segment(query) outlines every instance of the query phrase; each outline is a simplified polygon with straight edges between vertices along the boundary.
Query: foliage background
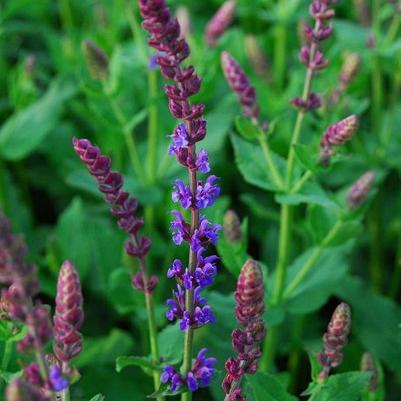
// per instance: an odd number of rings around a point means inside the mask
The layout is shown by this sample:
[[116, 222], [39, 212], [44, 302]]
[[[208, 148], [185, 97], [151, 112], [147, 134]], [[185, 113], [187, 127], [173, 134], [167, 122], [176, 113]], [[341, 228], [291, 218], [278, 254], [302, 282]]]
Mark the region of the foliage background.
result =
[[[89, 137], [113, 158], [114, 167], [124, 172], [129, 190], [139, 199], [153, 243], [149, 264], [162, 280], [156, 294], [158, 323], [163, 356], [177, 358], [182, 338], [176, 327], [166, 326], [164, 301], [172, 288], [165, 278], [166, 269], [179, 250], [171, 244], [168, 228], [172, 206], [170, 188], [174, 178], [183, 172], [167, 157], [168, 137], [175, 123], [170, 117], [158, 73], [147, 70], [150, 54], [137, 30], [138, 16], [135, 1], [51, 0], [2, 0], [0, 4], [0, 205], [12, 221], [15, 231], [24, 234], [33, 261], [40, 267], [43, 300], [52, 305], [58, 268], [64, 259], [71, 259], [80, 271], [85, 297], [85, 350], [75, 363], [83, 376], [73, 391], [73, 400], [87, 400], [97, 393], [104, 393], [108, 400], [141, 400], [152, 391], [151, 382], [142, 370], [133, 366], [116, 373], [114, 360], [121, 355], [146, 355], [148, 351], [143, 297], [131, 289], [128, 271], [135, 268], [122, 251], [124, 236], [115, 226], [94, 184], [72, 150], [72, 136]], [[334, 196], [342, 197], [346, 188], [367, 169], [374, 168], [378, 171], [378, 185], [367, 206], [361, 227], [350, 227], [322, 257], [318, 270], [282, 309], [267, 308], [266, 319], [270, 326], [282, 322], [276, 369], [280, 382], [299, 395], [311, 378], [307, 352], [320, 348], [322, 334], [338, 298], [350, 302], [354, 315], [353, 333], [341, 371], [358, 370], [361, 352], [369, 350], [380, 360], [385, 376], [386, 400], [398, 400], [401, 389], [401, 310], [399, 306], [401, 273], [401, 198], [400, 194], [401, 152], [401, 36], [385, 36], [397, 17], [390, 2], [373, 0], [374, 12], [373, 27], [361, 26], [353, 3], [342, 1], [337, 7], [334, 36], [325, 48], [330, 67], [314, 81], [317, 92], [328, 95], [335, 87], [346, 52], [358, 52], [363, 60], [358, 74], [338, 105], [308, 116], [302, 140], [316, 154], [320, 135], [329, 124], [354, 112], [361, 116], [361, 128], [343, 160], [319, 178], [328, 192], [307, 194], [296, 216], [296, 233], [292, 248], [294, 258], [320, 239], [332, 212], [322, 208]], [[299, 40], [297, 30], [300, 21], [307, 18], [308, 1], [239, 0], [236, 18], [215, 49], [207, 49], [202, 36], [204, 27], [222, 1], [171, 0], [172, 7], [187, 5], [192, 19], [191, 60], [204, 80], [200, 98], [206, 103], [209, 130], [205, 145], [222, 185], [222, 197], [210, 213], [219, 222], [229, 206], [237, 210], [247, 230], [248, 253], [265, 264], [267, 285], [271, 289], [278, 237], [278, 209], [273, 193], [267, 192], [265, 174], [259, 148], [235, 134], [234, 119], [241, 112], [223, 77], [219, 59], [221, 50], [228, 50], [238, 58], [256, 86], [263, 115], [273, 122], [272, 149], [285, 156], [295, 116], [289, 100], [300, 92], [305, 72], [298, 60]], [[216, 310], [218, 324], [198, 331], [196, 348], [206, 345], [219, 359], [219, 370], [230, 352], [230, 332], [234, 326], [232, 294], [240, 263], [226, 258], [230, 251], [224, 237], [218, 250], [223, 259], [222, 269], [209, 297]], [[103, 48], [110, 58], [110, 74], [104, 86], [91, 78], [80, 46], [83, 40], [89, 38]], [[269, 63], [266, 77], [259, 77], [253, 69], [244, 44], [246, 35], [254, 34]], [[135, 171], [127, 146], [128, 135], [134, 136], [141, 160], [142, 171]], [[148, 147], [148, 117], [152, 110], [158, 113], [156, 146]], [[8, 372], [18, 371], [18, 355], [14, 355]], [[216, 399], [223, 399], [217, 382], [211, 390]], [[373, 32], [378, 46], [366, 47]], [[285, 40], [285, 48], [276, 47], [279, 40]], [[152, 81], [157, 87], [149, 96]], [[208, 397], [204, 391], [197, 399]]]

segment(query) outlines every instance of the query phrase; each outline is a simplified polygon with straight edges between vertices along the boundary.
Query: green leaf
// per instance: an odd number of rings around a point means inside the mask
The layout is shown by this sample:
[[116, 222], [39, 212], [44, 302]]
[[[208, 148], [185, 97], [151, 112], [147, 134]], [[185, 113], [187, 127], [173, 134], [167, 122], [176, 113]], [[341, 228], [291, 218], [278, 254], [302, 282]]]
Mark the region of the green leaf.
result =
[[298, 145], [294, 145], [294, 148], [295, 154], [298, 160], [303, 167], [307, 170], [314, 172], [316, 171], [318, 166], [317, 163], [317, 157], [314, 156], [311, 151], [310, 146], [305, 145], [301, 144], [296, 144]]
[[[401, 372], [401, 308], [391, 300], [383, 296], [376, 294], [368, 289], [364, 281], [356, 277], [351, 277], [344, 281], [342, 285], [337, 288], [336, 294], [350, 304], [353, 316], [353, 332], [358, 338], [363, 347], [374, 355], [384, 363], [389, 368], [399, 373]], [[377, 329], [379, 323], [380, 330]]]
[[91, 252], [90, 239], [87, 232], [88, 226], [90, 222], [84, 209], [82, 202], [79, 198], [75, 198], [67, 208], [63, 212], [60, 216], [56, 229], [56, 235], [61, 252], [62, 260], [69, 259], [73, 261], [80, 273], [81, 279], [82, 281], [84, 279], [89, 271], [90, 266]]
[[242, 116], [237, 116], [235, 120], [236, 127], [238, 131], [243, 138], [247, 140], [252, 140], [257, 138], [263, 135], [263, 133], [258, 125], [256, 125], [248, 118], [246, 118]]
[[327, 246], [337, 246], [343, 244], [353, 238], [355, 238], [363, 231], [363, 226], [360, 221], [351, 220], [343, 223], [338, 231], [334, 237], [327, 244]]
[[253, 375], [247, 375], [246, 379], [247, 385], [245, 390], [246, 394], [252, 397], [256, 401], [296, 401], [297, 398], [288, 393], [279, 380], [274, 376], [270, 374], [264, 373], [257, 373]]
[[80, 354], [74, 361], [74, 365], [80, 368], [93, 365], [114, 364], [116, 359], [122, 354], [126, 354], [131, 350], [133, 343], [131, 336], [122, 330], [117, 329], [113, 329], [107, 336], [91, 338], [85, 338], [83, 350]]
[[23, 373], [22, 369], [21, 371], [15, 372], [8, 372], [0, 371], [0, 376], [6, 383], [10, 383], [11, 382], [15, 379], [21, 377]]
[[232, 273], [234, 277], [238, 277], [239, 272], [246, 261], [249, 257], [244, 248], [242, 243], [234, 243], [230, 242], [223, 238], [220, 238], [217, 247], [218, 253], [221, 258], [224, 265], [230, 273]]
[[275, 195], [276, 202], [283, 204], [297, 205], [303, 203], [311, 204], [315, 204], [334, 209], [339, 207], [337, 205], [326, 192], [322, 189], [320, 185], [314, 182], [306, 182], [298, 193], [279, 193]]
[[104, 401], [105, 399], [105, 397], [101, 394], [97, 394], [97, 395], [91, 398], [90, 401]]
[[150, 371], [161, 371], [161, 366], [153, 362], [150, 357], [127, 356], [121, 356], [116, 359], [116, 371], [119, 372], [128, 366], [137, 366], [142, 368], [145, 372]]
[[138, 304], [141, 305], [143, 304], [143, 294], [138, 291], [134, 291], [131, 285], [131, 279], [126, 269], [124, 268], [118, 268], [111, 273], [109, 280], [109, 284], [110, 300], [113, 305], [119, 313], [124, 314], [134, 312], [138, 308]]
[[[275, 184], [270, 172], [259, 144], [249, 142], [235, 135], [231, 135], [231, 139], [234, 147], [236, 164], [245, 180], [247, 182], [265, 190], [274, 191], [279, 189]], [[279, 171], [285, 171], [285, 161], [278, 155], [271, 151], [273, 159]]]
[[[349, 267], [345, 257], [346, 247], [337, 247], [324, 250], [302, 282], [293, 292], [288, 300], [288, 310], [293, 313], [300, 314], [308, 313], [317, 309], [326, 302], [329, 297], [344, 280]], [[288, 270], [287, 285], [289, 285], [298, 272], [301, 270], [305, 263], [316, 250], [316, 248], [310, 248], [296, 259], [290, 266]]]
[[316, 401], [358, 401], [362, 395], [368, 383], [370, 377], [370, 373], [358, 372], [350, 372], [346, 373], [338, 374], [327, 377], [329, 378], [324, 383], [320, 383], [314, 386], [311, 391], [313, 400]]
[[160, 355], [166, 363], [173, 364], [173, 365], [178, 363], [182, 361], [182, 356], [183, 332], [179, 328], [178, 324], [173, 325], [169, 325], [159, 333], [158, 338], [159, 345]]
[[35, 150], [45, 138], [50, 131], [55, 128], [60, 118], [63, 108], [65, 102], [74, 95], [76, 91], [76, 87], [70, 79], [64, 78], [58, 78], [53, 82], [45, 95], [27, 108], [10, 117], [5, 123], [0, 131], [0, 155], [5, 159], [14, 161], [19, 160], [25, 157]]
[[18, 327], [18, 330], [16, 330], [17, 327], [15, 323], [13, 322], [4, 321], [0, 321], [0, 341], [9, 342], [16, 342], [20, 341], [25, 337], [26, 331], [26, 326], [22, 326]]

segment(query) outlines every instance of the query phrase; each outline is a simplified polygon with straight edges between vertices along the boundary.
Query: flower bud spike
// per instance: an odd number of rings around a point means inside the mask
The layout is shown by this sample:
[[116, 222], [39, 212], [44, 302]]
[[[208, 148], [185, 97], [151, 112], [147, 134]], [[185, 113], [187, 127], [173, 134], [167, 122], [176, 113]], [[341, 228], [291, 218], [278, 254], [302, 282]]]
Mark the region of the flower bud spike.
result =
[[356, 209], [362, 205], [368, 196], [376, 178], [376, 172], [372, 170], [373, 171], [369, 171], [360, 177], [353, 185], [349, 191], [347, 197], [347, 202], [350, 209]]
[[101, 80], [107, 77], [109, 73], [109, 60], [105, 52], [91, 40], [86, 39], [82, 43], [82, 49], [87, 62], [88, 68], [93, 79], [97, 80]]
[[238, 216], [234, 210], [228, 209], [224, 216], [224, 224], [223, 226], [224, 230], [224, 234], [227, 240], [234, 243], [241, 242], [243, 237], [241, 227], [241, 223]]
[[378, 372], [376, 364], [372, 356], [369, 352], [365, 352], [362, 357], [361, 360], [360, 369], [361, 371], [371, 373], [371, 376], [369, 381], [368, 390], [373, 393], [377, 391], [378, 389]]
[[343, 358], [342, 350], [347, 343], [349, 334], [351, 329], [351, 311], [349, 306], [345, 303], [341, 303], [335, 310], [330, 321], [326, 332], [323, 337], [324, 348], [325, 349], [318, 354], [318, 361], [323, 368], [322, 372], [320, 373], [319, 378], [323, 380], [327, 378], [331, 369], [339, 366]]

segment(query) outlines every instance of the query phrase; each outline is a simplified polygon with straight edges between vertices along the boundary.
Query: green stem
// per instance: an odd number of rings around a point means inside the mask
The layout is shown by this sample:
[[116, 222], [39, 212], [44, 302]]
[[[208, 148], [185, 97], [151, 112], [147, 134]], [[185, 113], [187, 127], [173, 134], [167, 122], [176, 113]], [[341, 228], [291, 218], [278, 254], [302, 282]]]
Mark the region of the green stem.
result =
[[[274, 62], [273, 66], [274, 72], [274, 77], [277, 84], [278, 89], [281, 89], [283, 87], [285, 76], [286, 70], [285, 66], [286, 62], [286, 55], [287, 33], [287, 28], [285, 23], [281, 19], [277, 24], [274, 30], [275, 45], [274, 50]], [[286, 0], [280, 0], [277, 8], [281, 17], [285, 9], [286, 5]]]
[[2, 160], [0, 158], [0, 206], [4, 213], [7, 214], [9, 210], [9, 204], [8, 200], [7, 189], [6, 191], [7, 186], [6, 171], [5, 166]]
[[401, 14], [397, 12], [392, 20], [392, 21], [384, 41], [385, 44], [391, 44], [395, 39], [398, 32], [400, 28], [401, 22]]
[[149, 182], [153, 184], [156, 178], [157, 168], [157, 144], [158, 134], [157, 136], [158, 128], [158, 111], [157, 102], [158, 86], [157, 71], [149, 71], [148, 76], [148, 87], [150, 103], [149, 106], [148, 137], [148, 178]]
[[70, 5], [69, 0], [59, 0], [59, 8], [60, 16], [64, 30], [67, 31], [71, 30], [73, 26], [73, 20], [72, 13]]
[[142, 59], [143, 64], [146, 65], [148, 64], [148, 57], [149, 53], [141, 30], [140, 25], [136, 17], [134, 10], [136, 10], [138, 6], [137, 0], [134, 0], [132, 3], [128, 2], [127, 9], [127, 16], [131, 31], [134, 38], [137, 42], [140, 52]]
[[13, 343], [10, 341], [6, 341], [4, 346], [3, 359], [2, 357], [1, 370], [4, 372], [6, 372], [11, 358], [13, 347]]
[[263, 154], [274, 181], [276, 185], [279, 189], [284, 189], [284, 184], [281, 175], [279, 174], [274, 161], [271, 154], [269, 144], [268, 146], [267, 138], [264, 136], [259, 136], [258, 139], [262, 149]]
[[390, 291], [390, 295], [394, 301], [397, 297], [400, 288], [401, 280], [401, 238], [400, 236], [398, 243], [398, 245], [395, 258], [395, 266], [394, 271], [392, 277], [392, 282]]
[[370, 282], [372, 287], [375, 291], [380, 292], [382, 285], [382, 264], [381, 243], [382, 243], [380, 235], [381, 235], [380, 225], [379, 221], [380, 217], [380, 211], [379, 202], [377, 198], [372, 208], [368, 221], [368, 228], [370, 240], [370, 247], [369, 270]]
[[[290, 243], [292, 228], [292, 206], [282, 203], [280, 215], [280, 226], [279, 247], [277, 263], [275, 273], [275, 282], [272, 302], [279, 305], [282, 302], [286, 280], [288, 263], [290, 250]], [[290, 193], [296, 157], [295, 150], [295, 146], [299, 141], [305, 116], [305, 111], [301, 108], [298, 112], [293, 132], [287, 159], [287, 168], [285, 186], [286, 191]], [[261, 366], [263, 371], [270, 369], [274, 360], [276, 344], [279, 330], [279, 326], [275, 326], [266, 337], [264, 347]], [[307, 69], [302, 95], [302, 99], [306, 101], [308, 99], [311, 88], [314, 72], [310, 65]], [[314, 60], [317, 49], [317, 45], [313, 43], [310, 48], [310, 61]], [[320, 29], [320, 22], [316, 23], [315, 30]]]
[[292, 293], [297, 289], [304, 279], [315, 265], [318, 260], [321, 256], [324, 250], [330, 243], [335, 237], [341, 228], [343, 223], [343, 222], [340, 218], [335, 224], [327, 234], [320, 244], [320, 245], [316, 247], [308, 258], [304, 263], [298, 273], [291, 282], [286, 289], [284, 293], [284, 298], [289, 298]]
[[[159, 363], [160, 359], [158, 346], [156, 322], [154, 312], [154, 308], [153, 301], [151, 293], [145, 293], [146, 307], [148, 319], [148, 324], [150, 344], [152, 358], [154, 362]], [[160, 385], [160, 373], [157, 371], [153, 371], [153, 379], [156, 392]], [[161, 397], [158, 397], [157, 400], [161, 401], [165, 398]]]
[[291, 190], [290, 193], [296, 193], [300, 191], [305, 183], [313, 176], [313, 172], [309, 170], [310, 171], [305, 172], [304, 174], [295, 184]]
[[121, 109], [114, 98], [110, 95], [107, 89], [104, 84], [104, 92], [107, 97], [115, 117], [120, 126], [121, 127], [128, 151], [131, 163], [135, 173], [138, 179], [142, 180], [146, 177], [142, 162], [141, 161], [136, 143], [130, 128], [129, 127], [128, 122]]

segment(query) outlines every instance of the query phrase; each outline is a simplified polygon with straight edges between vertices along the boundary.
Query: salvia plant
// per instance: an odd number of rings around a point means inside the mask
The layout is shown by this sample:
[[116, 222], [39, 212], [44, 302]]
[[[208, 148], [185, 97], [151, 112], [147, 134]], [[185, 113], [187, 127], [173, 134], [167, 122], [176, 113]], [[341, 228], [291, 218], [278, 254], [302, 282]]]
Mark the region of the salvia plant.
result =
[[0, 134], [0, 392], [4, 401], [100, 401], [157, 399], [241, 401], [291, 400], [398, 401], [401, 381], [401, 259], [400, 177], [401, 5], [398, 1], [277, 0], [227, 0], [196, 2], [177, 0], [132, 0], [113, 2], [43, 1], [7, 0], [0, 4], [0, 72], [0, 114], [4, 119]]

